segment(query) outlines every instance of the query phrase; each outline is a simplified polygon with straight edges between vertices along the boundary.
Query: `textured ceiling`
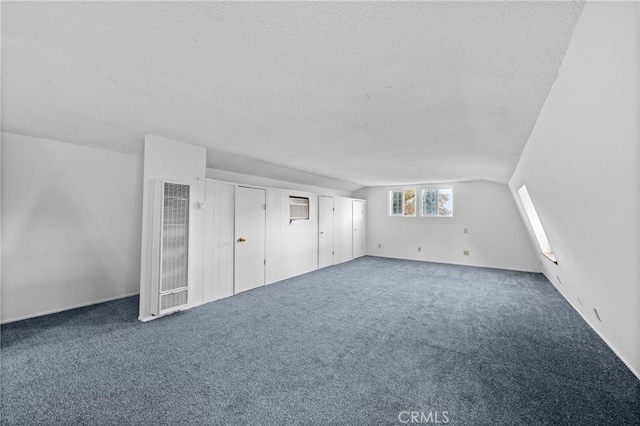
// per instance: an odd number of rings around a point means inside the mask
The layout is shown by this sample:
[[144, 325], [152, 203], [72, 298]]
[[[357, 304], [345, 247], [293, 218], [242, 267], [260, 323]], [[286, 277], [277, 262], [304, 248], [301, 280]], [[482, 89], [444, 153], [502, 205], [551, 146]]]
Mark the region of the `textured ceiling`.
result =
[[208, 166], [244, 172], [240, 157], [252, 159], [243, 167], [268, 174], [270, 170], [299, 170], [363, 186], [477, 179], [507, 182], [511, 176], [556, 74], [584, 3], [580, 2], [277, 2], [74, 2], [16, 3], [2, 2], [2, 130], [142, 155], [144, 134], [153, 133], [208, 148]]

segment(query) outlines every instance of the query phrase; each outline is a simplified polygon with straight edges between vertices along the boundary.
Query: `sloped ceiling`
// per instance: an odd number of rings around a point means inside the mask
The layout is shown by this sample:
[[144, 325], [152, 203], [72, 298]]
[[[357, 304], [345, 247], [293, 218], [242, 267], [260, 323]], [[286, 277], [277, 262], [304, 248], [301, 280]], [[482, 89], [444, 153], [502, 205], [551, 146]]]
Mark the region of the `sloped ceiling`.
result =
[[304, 171], [306, 177], [316, 175], [359, 186], [482, 179], [507, 183], [554, 80], [584, 3], [580, 2], [240, 2], [82, 2], [2, 3], [2, 130], [142, 155], [144, 134], [154, 133], [207, 148], [209, 167], [267, 175], [275, 170]]

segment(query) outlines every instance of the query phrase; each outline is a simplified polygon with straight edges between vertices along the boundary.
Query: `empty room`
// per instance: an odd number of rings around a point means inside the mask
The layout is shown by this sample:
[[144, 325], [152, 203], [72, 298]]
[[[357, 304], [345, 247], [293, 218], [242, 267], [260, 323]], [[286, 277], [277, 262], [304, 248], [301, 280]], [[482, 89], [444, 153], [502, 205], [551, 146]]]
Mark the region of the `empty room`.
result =
[[604, 425], [640, 425], [640, 3], [633, 1], [577, 1], [254, 2], [166, 1], [1, 2], [0, 277], [0, 424], [5, 425]]

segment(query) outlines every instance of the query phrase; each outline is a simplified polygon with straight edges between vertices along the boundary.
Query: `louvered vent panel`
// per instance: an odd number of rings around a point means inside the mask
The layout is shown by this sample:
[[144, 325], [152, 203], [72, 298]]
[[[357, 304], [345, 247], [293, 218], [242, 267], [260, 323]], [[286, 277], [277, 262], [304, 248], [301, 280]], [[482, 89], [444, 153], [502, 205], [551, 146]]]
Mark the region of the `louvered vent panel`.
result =
[[160, 291], [163, 292], [188, 286], [188, 260], [189, 230], [189, 186], [186, 185], [164, 182], [164, 196], [162, 234], [162, 269]]
[[165, 294], [161, 295], [160, 306], [160, 310], [162, 311], [178, 306], [182, 305], [187, 304], [188, 298], [187, 300], [188, 293], [187, 289], [173, 293]]

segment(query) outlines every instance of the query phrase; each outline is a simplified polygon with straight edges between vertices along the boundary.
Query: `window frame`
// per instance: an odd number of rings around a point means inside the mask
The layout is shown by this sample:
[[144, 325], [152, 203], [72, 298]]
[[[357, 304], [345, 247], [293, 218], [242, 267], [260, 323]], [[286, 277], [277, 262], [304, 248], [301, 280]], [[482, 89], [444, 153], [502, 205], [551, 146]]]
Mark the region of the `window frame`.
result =
[[[453, 186], [430, 186], [428, 187], [422, 187], [420, 190], [420, 217], [427, 217], [431, 218], [433, 217], [450, 218], [454, 216]], [[439, 209], [437, 205], [439, 201], [440, 193], [441, 190], [449, 190], [451, 193], [451, 213], [447, 215], [440, 214]], [[436, 191], [436, 214], [425, 214], [425, 193], [428, 191]]]
[[[387, 215], [391, 217], [417, 217], [418, 214], [417, 209], [418, 205], [417, 201], [417, 197], [419, 192], [418, 188], [414, 187], [402, 187], [400, 188], [394, 188], [389, 190], [387, 210]], [[405, 209], [405, 202], [406, 198], [405, 195], [407, 191], [414, 191], [414, 214], [406, 214]], [[397, 192], [401, 194], [400, 203], [401, 213], [394, 213], [394, 207], [396, 207], [394, 203], [396, 200], [394, 196]]]
[[525, 184], [523, 184], [517, 192], [519, 196], [522, 207], [524, 211], [524, 215], [527, 219], [539, 248], [542, 255], [555, 264], [558, 263], [551, 244], [546, 233], [529, 192]]

